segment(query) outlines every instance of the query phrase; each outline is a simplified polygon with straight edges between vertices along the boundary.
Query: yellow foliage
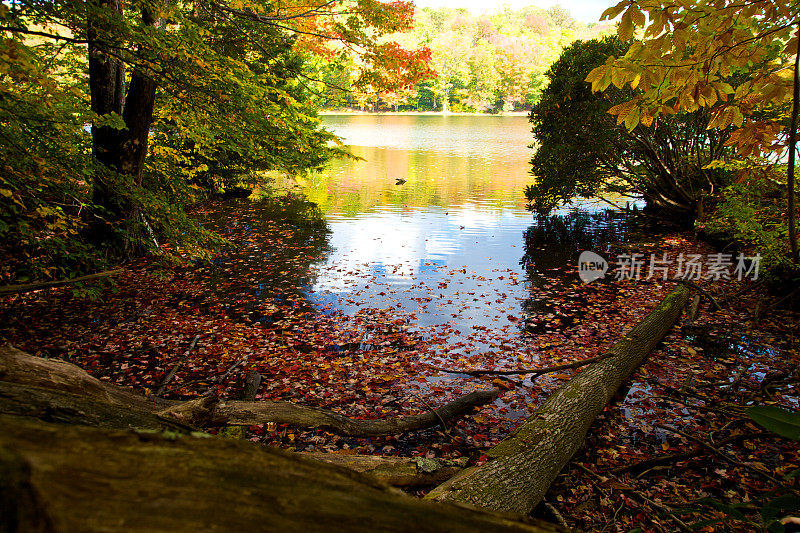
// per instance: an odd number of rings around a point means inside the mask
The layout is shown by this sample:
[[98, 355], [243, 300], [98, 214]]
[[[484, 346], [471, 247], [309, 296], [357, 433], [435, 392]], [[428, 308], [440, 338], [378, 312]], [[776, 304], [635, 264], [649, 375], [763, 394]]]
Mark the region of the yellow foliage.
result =
[[[753, 117], [790, 101], [792, 93], [794, 57], [798, 48], [798, 37], [794, 33], [796, 9], [788, 3], [760, 0], [743, 4], [732, 0], [712, 0], [705, 2], [694, 0], [624, 0], [604, 12], [600, 20], [613, 19], [621, 15], [617, 30], [620, 39], [630, 40], [640, 27], [643, 38], [634, 42], [624, 57], [609, 59], [606, 64], [593, 70], [586, 79], [595, 92], [606, 90], [611, 83], [619, 89], [629, 85], [638, 95], [629, 102], [613, 107], [609, 112], [630, 130], [640, 123], [650, 126], [655, 115], [710, 109], [709, 128], [746, 128], [745, 132], [734, 133], [730, 141], [742, 154], [750, 155], [776, 151], [778, 119], [769, 128], [760, 122], [758, 127], [749, 128], [749, 124], [758, 122]], [[734, 74], [745, 79], [734, 89], [727, 80]], [[769, 52], [776, 49], [783, 50], [778, 57], [767, 61]]]

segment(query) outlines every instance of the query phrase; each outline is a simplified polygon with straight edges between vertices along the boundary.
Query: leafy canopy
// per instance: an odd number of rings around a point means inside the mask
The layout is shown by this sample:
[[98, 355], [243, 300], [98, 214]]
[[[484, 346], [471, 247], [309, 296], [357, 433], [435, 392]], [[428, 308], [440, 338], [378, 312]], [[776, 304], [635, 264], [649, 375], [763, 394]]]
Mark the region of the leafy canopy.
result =
[[[186, 217], [184, 207], [210, 191], [257, 178], [259, 171], [296, 172], [318, 167], [330, 156], [339, 153], [311, 107], [307, 63], [310, 54], [357, 54], [366, 65], [383, 65], [377, 74], [366, 69], [363, 83], [412, 84], [427, 67], [425, 50], [405, 50], [387, 37], [411, 24], [412, 4], [401, 2], [384, 3], [373, 0], [317, 2], [272, 2], [253, 0], [171, 2], [160, 0], [91, 0], [74, 2], [23, 0], [0, 6], [0, 151], [4, 165], [0, 178], [0, 244], [4, 256], [14, 257], [0, 266], [0, 276], [6, 282], [37, 277], [68, 277], [89, 270], [118, 255], [117, 241], [137, 249], [156, 249], [163, 239], [193, 253], [202, 253], [208, 236]], [[122, 239], [99, 242], [85, 231], [94, 221], [105, 218]], [[119, 147], [121, 164], [108, 166], [107, 147]], [[116, 209], [128, 219], [110, 218]]]
[[[681, 0], [676, 2], [656, 0], [625, 0], [604, 12], [602, 19], [612, 19], [622, 14], [618, 29], [621, 40], [631, 39], [641, 27], [641, 40], [636, 40], [625, 54], [611, 57], [587, 76], [593, 91], [602, 91], [612, 85], [618, 88], [625, 86], [638, 90], [634, 96], [610, 111], [629, 129], [640, 123], [647, 125], [657, 116], [707, 109], [710, 113], [709, 128], [736, 126], [727, 143], [737, 146], [740, 157], [771, 155], [776, 160], [786, 153], [785, 125], [780, 117], [762, 117], [765, 112], [782, 109], [785, 119], [793, 87], [793, 57], [797, 52], [797, 36], [793, 31], [799, 20], [800, 5], [796, 2], [713, 0], [709, 1]], [[743, 80], [735, 86], [730, 81], [736, 75]]]

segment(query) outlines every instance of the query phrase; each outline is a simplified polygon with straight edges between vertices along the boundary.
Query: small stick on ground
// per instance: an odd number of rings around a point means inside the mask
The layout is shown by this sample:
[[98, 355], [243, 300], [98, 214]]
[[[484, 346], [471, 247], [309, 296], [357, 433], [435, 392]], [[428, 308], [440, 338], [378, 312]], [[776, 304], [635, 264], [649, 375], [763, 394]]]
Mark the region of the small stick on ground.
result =
[[[641, 501], [668, 515], [670, 519], [674, 521], [679, 526], [681, 530], [689, 532], [694, 531], [674, 514], [673, 510], [666, 506], [656, 502], [645, 496], [635, 489], [623, 483], [619, 483], [619, 488], [628, 492]], [[595, 472], [578, 462], [571, 463], [591, 476], [603, 483], [609, 479]]]
[[[630, 471], [642, 471], [647, 470], [653, 467], [668, 463], [674, 463], [702, 456], [710, 451], [706, 448], [700, 447], [688, 452], [671, 454], [644, 460], [634, 463], [614, 468], [607, 472], [615, 474], [621, 474]], [[762, 438], [779, 437], [775, 434], [762, 432], [761, 433], [745, 434], [731, 436], [721, 440], [715, 444], [718, 446], [722, 446], [738, 441]]]
[[698, 313], [701, 300], [701, 296], [702, 295], [698, 294], [693, 297], [687, 315], [686, 324], [690, 324], [694, 322], [696, 318]]
[[241, 365], [246, 364], [249, 358], [250, 354], [249, 354], [233, 363], [228, 369], [217, 378], [214, 382], [201, 396], [206, 396], [213, 393], [216, 389], [218, 385], [222, 384], [229, 375], [237, 368]]
[[188, 348], [162, 381], [155, 393], [154, 396], [158, 397], [162, 395], [170, 381], [171, 381], [180, 367], [195, 347], [201, 335], [196, 335], [191, 342]]
[[552, 366], [535, 369], [495, 370], [483, 370], [479, 369], [475, 370], [457, 369], [455, 370], [432, 366], [431, 368], [442, 372], [454, 374], [463, 374], [473, 376], [478, 376], [491, 375], [502, 376], [526, 374], [531, 374], [532, 378], [545, 374], [555, 372], [562, 370], [577, 368], [583, 366], [602, 360], [611, 356], [609, 352], [595, 357]]
[[[716, 447], [700, 439], [672, 427], [660, 424], [653, 425], [659, 428], [679, 435], [702, 446], [721, 458], [730, 463], [749, 470], [765, 478], [779, 486], [784, 483], [767, 472], [734, 458], [723, 452]], [[796, 493], [798, 491], [791, 490]]]
[[699, 292], [708, 299], [714, 306], [717, 311], [722, 311], [723, 309], [719, 302], [717, 301], [711, 293], [699, 285], [689, 280], [684, 280], [680, 279], [678, 280], [674, 280], [691, 288]]
[[544, 502], [544, 505], [550, 514], [555, 518], [557, 523], [569, 531], [570, 527], [560, 512], [551, 504], [547, 502]]
[[111, 270], [69, 279], [41, 282], [37, 282], [25, 284], [0, 286], [0, 296], [12, 294], [22, 293], [49, 288], [58, 287], [70, 284], [113, 276], [123, 272], [122, 268], [115, 270]]
[[758, 282], [752, 283], [741, 289], [729, 296], [724, 297], [719, 303], [723, 305], [732, 300], [747, 293], [748, 292], [761, 286], [765, 282], [764, 278]]
[[241, 396], [241, 401], [255, 401], [258, 390], [260, 387], [262, 379], [261, 375], [256, 370], [250, 370], [247, 374], [245, 380], [245, 387]]

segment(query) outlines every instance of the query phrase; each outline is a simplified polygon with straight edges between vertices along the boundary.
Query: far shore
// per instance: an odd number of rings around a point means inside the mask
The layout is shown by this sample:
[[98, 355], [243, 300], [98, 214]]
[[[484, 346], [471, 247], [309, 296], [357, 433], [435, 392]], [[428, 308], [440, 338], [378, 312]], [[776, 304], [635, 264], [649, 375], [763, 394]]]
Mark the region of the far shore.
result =
[[359, 115], [372, 116], [418, 116], [474, 116], [497, 117], [520, 116], [528, 116], [530, 111], [516, 111], [493, 114], [487, 113], [459, 112], [452, 112], [444, 113], [440, 111], [423, 111], [419, 112], [415, 111], [385, 112], [376, 112], [344, 110], [343, 111], [325, 110], [321, 110], [317, 113], [322, 116], [325, 115], [351, 115], [355, 116]]

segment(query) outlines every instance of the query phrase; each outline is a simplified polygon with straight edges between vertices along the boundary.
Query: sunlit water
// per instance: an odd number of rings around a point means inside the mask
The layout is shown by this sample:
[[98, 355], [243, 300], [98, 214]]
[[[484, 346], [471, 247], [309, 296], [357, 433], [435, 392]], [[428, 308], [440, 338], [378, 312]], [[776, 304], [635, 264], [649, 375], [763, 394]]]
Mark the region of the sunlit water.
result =
[[[535, 271], [574, 264], [583, 242], [557, 242], [539, 230], [534, 216], [525, 209], [524, 187], [531, 182], [530, 165], [532, 136], [526, 116], [325, 116], [325, 125], [339, 135], [361, 161], [337, 160], [327, 171], [298, 182], [307, 196], [321, 207], [332, 233], [329, 238], [330, 250], [324, 261], [314, 266], [314, 281], [307, 296], [317, 307], [352, 315], [365, 308], [391, 309], [405, 314], [414, 326], [436, 326], [446, 339], [449, 358], [502, 348], [505, 353], [520, 355], [526, 350], [520, 342], [521, 318], [532, 308], [530, 290]], [[609, 225], [590, 218], [576, 230], [590, 237]], [[583, 212], [599, 211], [601, 206], [582, 203]]]

